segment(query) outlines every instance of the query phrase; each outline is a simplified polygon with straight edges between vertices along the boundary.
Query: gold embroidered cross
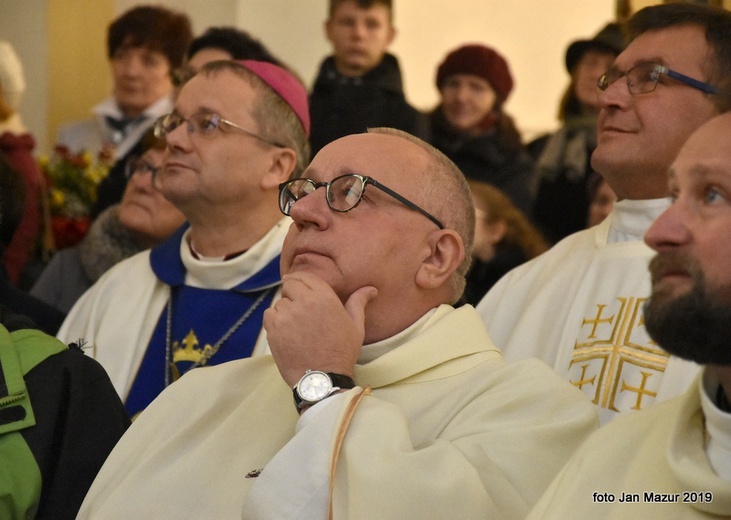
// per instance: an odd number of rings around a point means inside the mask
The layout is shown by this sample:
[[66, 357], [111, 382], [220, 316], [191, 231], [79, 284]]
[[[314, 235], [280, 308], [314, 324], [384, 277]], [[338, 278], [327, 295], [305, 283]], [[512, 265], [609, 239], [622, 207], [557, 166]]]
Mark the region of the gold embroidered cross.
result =
[[[657, 394], [652, 388], [652, 375], [664, 372], [669, 356], [651, 340], [644, 329], [644, 320], [642, 314], [642, 306], [647, 298], [627, 297], [617, 297], [614, 304], [597, 303], [595, 316], [582, 319], [579, 335], [574, 344], [572, 358], [569, 364], [569, 373], [575, 365], [581, 368], [580, 376], [575, 370], [571, 382], [585, 393], [592, 393], [592, 401], [601, 407], [617, 411], [618, 397], [624, 391], [637, 393], [637, 399], [632, 409], [641, 409], [644, 400], [650, 402]], [[581, 335], [587, 326], [591, 328]]]
[[645, 389], [646, 384], [649, 377], [653, 375], [652, 373], [642, 371], [642, 381], [639, 387], [634, 387], [629, 385], [623, 380], [622, 385], [621, 391], [625, 391], [625, 390], [637, 393], [637, 398], [636, 405], [631, 409], [636, 410], [640, 410], [643, 396], [647, 395], [651, 397], [656, 397], [657, 393]]
[[572, 381], [572, 383], [580, 389], [586, 384], [594, 384], [597, 376], [595, 375], [589, 379], [586, 378], [586, 370], [589, 366], [589, 364], [583, 364], [582, 367], [582, 372], [581, 377], [579, 381]]

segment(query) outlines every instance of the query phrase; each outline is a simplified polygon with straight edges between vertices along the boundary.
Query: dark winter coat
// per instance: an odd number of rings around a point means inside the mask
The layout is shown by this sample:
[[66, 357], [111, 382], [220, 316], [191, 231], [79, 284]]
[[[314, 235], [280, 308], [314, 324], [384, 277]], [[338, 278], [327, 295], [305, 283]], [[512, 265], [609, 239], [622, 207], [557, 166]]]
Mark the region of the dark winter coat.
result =
[[333, 57], [329, 57], [322, 63], [312, 91], [309, 98], [311, 122], [311, 132], [310, 141], [313, 155], [328, 143], [346, 135], [365, 132], [367, 128], [384, 126], [396, 128], [426, 139], [428, 126], [425, 116], [407, 103], [403, 91], [401, 74], [397, 58], [387, 53], [378, 66], [361, 77], [356, 78], [344, 77], [337, 72]]
[[508, 150], [500, 146], [494, 129], [477, 135], [472, 135], [452, 130], [445, 120], [439, 108], [430, 115], [431, 127], [431, 144], [441, 151], [457, 165], [467, 178], [488, 183], [504, 192], [511, 200], [526, 216], [530, 217], [535, 193], [535, 179], [533, 162], [527, 153], [523, 148]]
[[568, 121], [554, 134], [537, 139], [529, 145], [536, 158], [538, 188], [533, 213], [533, 219], [547, 239], [553, 243], [586, 227], [590, 203], [588, 181], [593, 171], [590, 162], [591, 155], [596, 146], [596, 117], [574, 118]]

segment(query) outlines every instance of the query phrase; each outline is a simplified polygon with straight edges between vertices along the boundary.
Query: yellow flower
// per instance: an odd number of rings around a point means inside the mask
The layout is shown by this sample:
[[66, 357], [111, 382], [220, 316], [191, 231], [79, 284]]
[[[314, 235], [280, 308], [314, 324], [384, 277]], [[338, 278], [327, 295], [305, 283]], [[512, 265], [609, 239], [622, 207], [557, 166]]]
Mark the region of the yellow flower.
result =
[[65, 204], [66, 198], [65, 194], [63, 191], [56, 188], [50, 188], [50, 204], [52, 208], [57, 209], [63, 208], [64, 202]]
[[111, 163], [107, 163], [107, 154], [95, 161], [89, 152], [85, 151], [76, 154], [61, 146], [57, 146], [54, 153], [50, 158], [44, 157], [38, 161], [50, 179], [49, 195], [51, 208], [54, 215], [74, 217], [89, 215], [97, 197], [96, 190], [98, 185], [107, 176]]
[[92, 158], [91, 154], [87, 151], [84, 151], [81, 155], [84, 165], [84, 167], [87, 167], [92, 164]]

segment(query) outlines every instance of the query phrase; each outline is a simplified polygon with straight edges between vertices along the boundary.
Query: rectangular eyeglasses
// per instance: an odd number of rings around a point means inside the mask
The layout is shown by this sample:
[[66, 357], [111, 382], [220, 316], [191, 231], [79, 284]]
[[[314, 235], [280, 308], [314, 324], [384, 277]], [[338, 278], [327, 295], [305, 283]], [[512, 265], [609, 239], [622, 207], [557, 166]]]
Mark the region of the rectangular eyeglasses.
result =
[[422, 214], [442, 229], [446, 228], [440, 221], [425, 210], [389, 188], [370, 177], [357, 174], [347, 174], [338, 177], [328, 182], [318, 182], [305, 178], [294, 179], [280, 184], [279, 206], [282, 213], [289, 216], [293, 205], [300, 199], [312, 193], [323, 185], [326, 189], [326, 200], [329, 208], [337, 212], [348, 212], [359, 204], [366, 189], [369, 184], [389, 195], [409, 208]]

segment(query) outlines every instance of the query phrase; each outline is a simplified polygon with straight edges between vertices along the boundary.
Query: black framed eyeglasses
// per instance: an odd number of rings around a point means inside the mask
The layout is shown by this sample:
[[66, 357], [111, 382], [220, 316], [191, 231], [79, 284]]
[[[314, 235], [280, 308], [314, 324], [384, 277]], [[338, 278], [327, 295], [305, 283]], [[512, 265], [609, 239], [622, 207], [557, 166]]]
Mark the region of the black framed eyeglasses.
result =
[[140, 157], [132, 156], [127, 162], [125, 166], [125, 176], [129, 181], [134, 175], [150, 173], [154, 179], [160, 168], [152, 165], [147, 161]]
[[654, 91], [656, 87], [661, 74], [664, 74], [674, 79], [682, 82], [707, 94], [718, 94], [718, 89], [710, 84], [704, 82], [679, 73], [661, 65], [649, 63], [642, 63], [624, 72], [615, 69], [611, 69], [601, 76], [598, 81], [598, 87], [601, 91], [605, 91], [609, 86], [624, 76], [626, 76], [628, 89], [631, 94], [642, 94]]
[[164, 115], [157, 119], [154, 125], [154, 135], [159, 139], [166, 139], [167, 135], [172, 132], [187, 121], [187, 130], [190, 135], [196, 134], [208, 138], [214, 135], [225, 126], [235, 129], [243, 133], [273, 146], [281, 148], [286, 146], [270, 140], [248, 130], [229, 120], [223, 118], [215, 113], [201, 112], [185, 118], [175, 113]]
[[442, 229], [446, 228], [440, 221], [425, 210], [371, 177], [355, 174], [346, 174], [335, 178], [328, 182], [318, 182], [305, 178], [294, 179], [280, 184], [279, 206], [282, 213], [289, 216], [293, 205], [302, 198], [314, 192], [321, 187], [326, 187], [326, 200], [329, 207], [336, 212], [347, 212], [355, 208], [361, 201], [368, 184], [372, 185], [400, 202], [409, 208], [422, 214]]

